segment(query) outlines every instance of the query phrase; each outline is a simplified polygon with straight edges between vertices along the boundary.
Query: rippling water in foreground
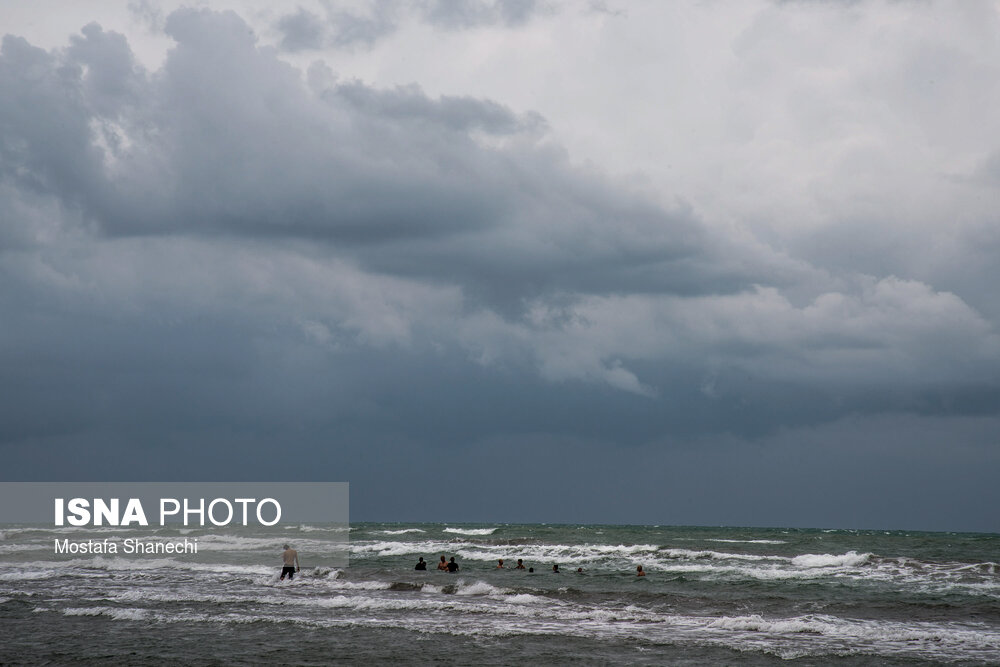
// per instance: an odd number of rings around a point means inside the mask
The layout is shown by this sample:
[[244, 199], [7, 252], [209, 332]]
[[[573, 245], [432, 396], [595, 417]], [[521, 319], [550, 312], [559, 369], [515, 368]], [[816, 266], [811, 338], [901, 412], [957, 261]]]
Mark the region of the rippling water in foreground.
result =
[[[0, 663], [108, 664], [213, 663], [441, 662], [466, 664], [557, 663], [707, 664], [714, 663], [771, 664], [789, 660], [796, 664], [1000, 664], [1000, 535], [864, 531], [568, 525], [420, 524], [356, 524], [350, 529], [351, 567], [331, 568], [330, 549], [344, 533], [324, 524], [238, 530], [160, 529], [154, 540], [199, 539], [197, 555], [53, 554], [54, 539], [102, 538], [121, 543], [131, 531], [107, 527], [102, 533], [24, 526], [0, 526]], [[293, 582], [278, 582], [281, 546], [287, 541], [299, 551], [303, 569]], [[461, 570], [453, 575], [433, 569], [440, 556], [455, 556]], [[494, 568], [499, 557], [510, 567], [520, 558], [536, 572]], [[423, 573], [412, 568], [421, 555], [432, 569]], [[641, 563], [649, 576], [634, 576]]]

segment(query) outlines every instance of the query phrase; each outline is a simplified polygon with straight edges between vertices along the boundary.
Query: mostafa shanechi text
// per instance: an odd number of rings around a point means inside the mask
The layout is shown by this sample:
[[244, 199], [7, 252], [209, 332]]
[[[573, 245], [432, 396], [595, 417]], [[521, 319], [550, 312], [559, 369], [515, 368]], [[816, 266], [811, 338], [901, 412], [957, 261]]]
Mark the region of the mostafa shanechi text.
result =
[[198, 539], [166, 540], [145, 540], [134, 538], [128, 538], [121, 540], [110, 538], [99, 540], [90, 539], [86, 540], [72, 540], [68, 539], [56, 539], [54, 545], [54, 554], [94, 555], [116, 554], [120, 553], [130, 555], [173, 555], [198, 554]]

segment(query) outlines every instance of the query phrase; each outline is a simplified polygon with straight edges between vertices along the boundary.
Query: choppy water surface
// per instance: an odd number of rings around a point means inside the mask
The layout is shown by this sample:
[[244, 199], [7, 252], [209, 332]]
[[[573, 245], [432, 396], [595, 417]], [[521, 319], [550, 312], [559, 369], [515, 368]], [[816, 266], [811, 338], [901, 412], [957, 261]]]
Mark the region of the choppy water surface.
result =
[[[789, 660], [803, 664], [1000, 664], [1000, 535], [768, 529], [546, 525], [359, 524], [351, 527], [351, 566], [330, 567], [332, 543], [343, 535], [324, 525], [219, 531], [163, 529], [156, 539], [199, 539], [197, 556], [53, 555], [53, 539], [127, 538], [130, 531], [109, 527], [102, 533], [24, 526], [0, 526], [0, 663], [87, 662], [106, 664], [199, 663], [440, 661], [473, 664], [612, 662], [643, 664], [774, 663]], [[284, 541], [298, 549], [304, 567], [293, 583], [276, 581]], [[462, 569], [454, 575], [433, 570], [440, 555], [455, 556]], [[536, 572], [494, 568], [501, 557], [509, 568], [520, 558]], [[427, 573], [412, 569], [419, 555], [430, 563]], [[639, 563], [649, 575], [635, 577]]]

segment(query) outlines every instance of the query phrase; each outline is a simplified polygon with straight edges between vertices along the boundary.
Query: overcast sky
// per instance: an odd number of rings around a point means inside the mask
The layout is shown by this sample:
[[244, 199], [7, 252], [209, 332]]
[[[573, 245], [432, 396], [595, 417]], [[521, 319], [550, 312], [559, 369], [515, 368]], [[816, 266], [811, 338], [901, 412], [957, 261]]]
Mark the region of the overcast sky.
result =
[[96, 3], [30, 2], [0, 4], [0, 455], [6, 480], [348, 480], [354, 520], [531, 521], [887, 528], [1000, 531], [1000, 5], [996, 2], [731, 2], [443, 0], [162, 3], [125, 1]]

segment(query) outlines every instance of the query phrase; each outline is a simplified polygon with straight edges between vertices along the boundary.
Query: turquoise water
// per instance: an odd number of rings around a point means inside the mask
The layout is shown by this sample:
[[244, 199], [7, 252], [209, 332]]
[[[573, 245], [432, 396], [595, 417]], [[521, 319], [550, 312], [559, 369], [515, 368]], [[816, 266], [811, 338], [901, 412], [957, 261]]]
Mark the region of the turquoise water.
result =
[[[350, 567], [337, 567], [336, 549], [345, 532], [322, 524], [220, 531], [164, 529], [150, 540], [199, 539], [197, 555], [53, 554], [53, 539], [85, 537], [64, 529], [0, 526], [0, 662], [91, 662], [104, 664], [205, 663], [448, 662], [466, 664], [564, 663], [701, 664], [709, 663], [884, 664], [999, 664], [1000, 652], [1000, 535], [984, 534], [632, 526], [471, 524], [367, 524], [350, 527]], [[294, 582], [277, 582], [282, 543], [298, 548], [303, 568]], [[421, 555], [433, 569], [440, 556], [455, 557], [461, 569], [455, 574], [412, 569]], [[509, 568], [520, 557], [533, 571], [495, 568], [501, 557]], [[109, 528], [100, 537], [123, 540], [131, 531]], [[634, 575], [641, 564], [648, 576]]]

